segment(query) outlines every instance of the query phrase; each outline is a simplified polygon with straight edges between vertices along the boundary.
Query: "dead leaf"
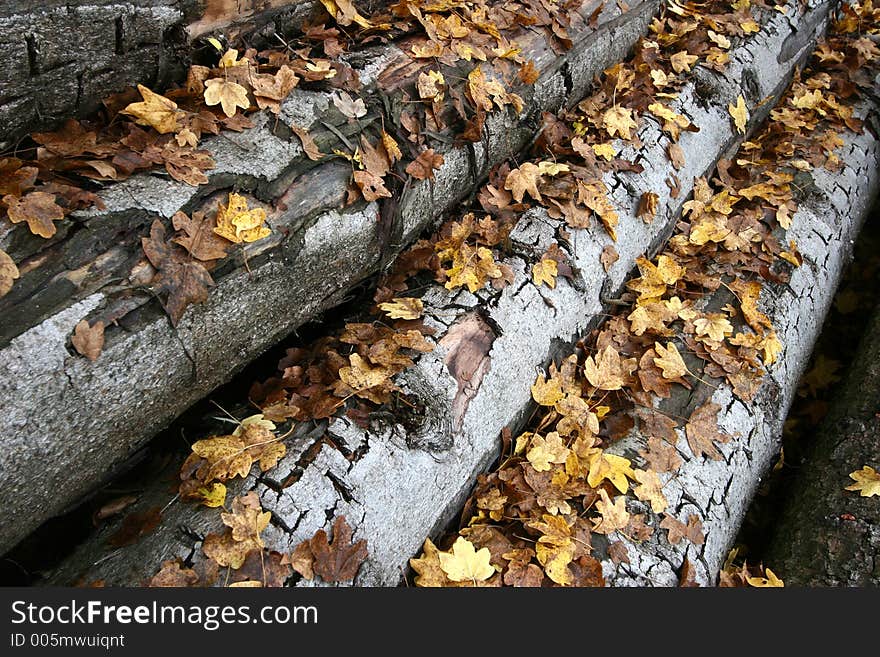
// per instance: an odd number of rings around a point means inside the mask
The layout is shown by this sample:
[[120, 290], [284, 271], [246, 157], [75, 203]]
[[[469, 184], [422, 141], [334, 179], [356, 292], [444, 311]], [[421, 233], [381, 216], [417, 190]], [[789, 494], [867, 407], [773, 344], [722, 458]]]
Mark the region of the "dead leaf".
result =
[[309, 541], [310, 548], [315, 557], [313, 567], [314, 573], [321, 577], [325, 582], [340, 582], [353, 580], [361, 565], [368, 555], [366, 539], [352, 543], [352, 531], [344, 516], [337, 516], [333, 525], [333, 537], [332, 542], [328, 542], [327, 534], [323, 529], [317, 531]]
[[557, 261], [551, 258], [544, 258], [539, 262], [532, 265], [532, 278], [535, 285], [538, 286], [545, 283], [551, 289], [555, 288], [556, 282], [556, 277], [558, 274], [558, 265]]
[[143, 98], [142, 102], [133, 103], [128, 105], [119, 113], [134, 117], [138, 125], [148, 126], [152, 127], [161, 134], [176, 132], [185, 113], [179, 109], [176, 103], [138, 83], [137, 88]]
[[304, 151], [309, 159], [316, 161], [322, 159], [324, 155], [318, 148], [316, 143], [306, 129], [290, 123], [290, 127], [300, 140]]
[[155, 530], [161, 522], [161, 507], [155, 507], [142, 511], [136, 511], [128, 514], [123, 520], [121, 527], [107, 539], [107, 544], [114, 548], [119, 548], [134, 544], [144, 536]]
[[193, 587], [199, 585], [199, 576], [193, 569], [184, 567], [183, 562], [178, 558], [164, 561], [159, 571], [147, 582], [147, 587], [155, 588], [162, 587]]
[[409, 297], [398, 297], [389, 302], [379, 304], [379, 308], [384, 312], [392, 319], [415, 320], [422, 316], [423, 308], [423, 303], [420, 299]]
[[490, 562], [491, 554], [489, 549], [485, 547], [475, 551], [474, 544], [462, 537], [458, 537], [452, 547], [451, 552], [440, 552], [438, 555], [440, 567], [451, 581], [460, 582], [478, 582], [486, 580], [493, 576], [496, 571]]
[[733, 120], [737, 130], [741, 134], [745, 134], [749, 118], [749, 112], [742, 95], [738, 95], [736, 104], [728, 104], [728, 110]]
[[688, 445], [695, 457], [705, 456], [713, 460], [721, 460], [723, 457], [716, 447], [714, 443], [728, 443], [731, 437], [720, 431], [717, 421], [717, 413], [721, 409], [720, 405], [708, 401], [693, 411], [685, 428]]
[[338, 90], [331, 95], [331, 99], [335, 107], [345, 116], [350, 119], [357, 119], [367, 114], [367, 108], [362, 98], [353, 99], [349, 94], [342, 90]]
[[178, 211], [172, 218], [173, 228], [186, 234], [175, 237], [172, 241], [182, 246], [195, 258], [202, 261], [208, 261], [220, 259], [227, 257], [226, 250], [229, 246], [229, 242], [214, 231], [214, 222], [207, 219], [206, 214], [201, 212], [194, 213], [191, 219], [186, 213]]
[[11, 289], [15, 280], [19, 278], [20, 273], [15, 263], [9, 255], [0, 248], [0, 298], [6, 295]]
[[239, 84], [225, 79], [217, 78], [205, 80], [204, 100], [208, 106], [212, 106], [220, 104], [223, 111], [227, 117], [231, 117], [235, 115], [238, 107], [247, 110], [250, 106], [250, 102], [247, 97], [247, 90]]
[[846, 487], [845, 490], [859, 492], [861, 497], [871, 497], [880, 495], [880, 474], [871, 467], [866, 465], [860, 469], [850, 473], [848, 476], [856, 482]]
[[419, 180], [434, 179], [434, 170], [439, 169], [445, 161], [442, 155], [435, 153], [434, 149], [428, 149], [421, 152], [417, 158], [406, 167], [405, 172]]
[[266, 217], [266, 211], [261, 206], [249, 210], [246, 198], [235, 193], [229, 193], [227, 205], [219, 204], [216, 219], [216, 226], [213, 230], [216, 234], [234, 243], [253, 242], [266, 237], [271, 234], [271, 230], [265, 225]]
[[391, 192], [386, 188], [382, 179], [369, 171], [362, 171], [358, 170], [353, 172], [353, 179], [360, 189], [365, 200], [369, 202], [375, 201], [380, 198], [392, 196]]
[[102, 321], [98, 321], [94, 325], [90, 326], [88, 321], [83, 319], [76, 326], [71, 341], [77, 352], [94, 362], [98, 357], [103, 349], [104, 341], [104, 325]]
[[12, 223], [27, 222], [30, 232], [45, 238], [51, 238], [56, 232], [56, 228], [53, 222], [63, 219], [65, 215], [64, 210], [57, 204], [55, 194], [37, 191], [28, 193], [23, 198], [10, 195], [3, 196], [3, 201], [7, 208], [7, 216]]

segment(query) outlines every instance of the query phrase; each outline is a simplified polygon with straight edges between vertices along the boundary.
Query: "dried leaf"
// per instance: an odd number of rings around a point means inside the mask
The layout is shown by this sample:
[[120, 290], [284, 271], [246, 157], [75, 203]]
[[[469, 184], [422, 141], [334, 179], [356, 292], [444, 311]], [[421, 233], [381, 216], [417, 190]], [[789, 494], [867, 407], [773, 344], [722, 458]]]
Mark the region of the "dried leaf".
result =
[[434, 170], [440, 168], [444, 162], [443, 156], [435, 153], [434, 149], [428, 149], [421, 152], [417, 158], [406, 167], [405, 172], [419, 180], [434, 179]]
[[749, 112], [742, 95], [738, 95], [736, 104], [728, 104], [728, 110], [733, 120], [737, 130], [741, 134], [745, 134], [749, 118]]
[[90, 326], [88, 321], [83, 319], [76, 326], [71, 341], [77, 352], [93, 361], [97, 360], [103, 348], [104, 342], [104, 325], [102, 321], [98, 321], [94, 325]]
[[18, 197], [11, 195], [4, 196], [3, 201], [7, 208], [7, 216], [12, 223], [27, 222], [31, 233], [46, 238], [52, 237], [56, 232], [56, 228], [53, 222], [63, 219], [65, 215], [64, 210], [57, 204], [55, 195], [45, 192], [38, 191], [29, 193], [23, 197]]
[[227, 205], [219, 204], [216, 219], [216, 226], [213, 230], [216, 234], [234, 243], [249, 242], [254, 242], [271, 234], [271, 230], [265, 225], [266, 217], [266, 210], [260, 207], [249, 209], [246, 198], [235, 193], [229, 193]]
[[486, 580], [493, 576], [496, 571], [490, 562], [491, 554], [489, 549], [485, 547], [475, 551], [474, 544], [462, 537], [458, 537], [452, 547], [451, 552], [440, 552], [438, 555], [440, 567], [451, 581], [460, 582], [478, 582]]
[[172, 218], [173, 227], [178, 231], [182, 231], [186, 234], [175, 237], [172, 241], [182, 246], [195, 258], [202, 261], [208, 261], [225, 258], [227, 255], [226, 250], [229, 246], [229, 241], [219, 236], [214, 229], [214, 222], [207, 219], [205, 213], [197, 212], [190, 218], [185, 212], [177, 212]]
[[6, 295], [11, 289], [15, 280], [19, 278], [20, 273], [15, 263], [9, 255], [0, 248], [0, 298]]
[[235, 115], [238, 107], [245, 109], [250, 108], [250, 103], [247, 97], [247, 90], [239, 84], [222, 78], [206, 79], [205, 86], [204, 97], [205, 103], [209, 106], [220, 104], [223, 111], [227, 117], [231, 117]]
[[332, 542], [328, 542], [327, 533], [319, 529], [309, 541], [310, 548], [315, 557], [313, 567], [314, 573], [321, 577], [325, 582], [340, 582], [353, 580], [361, 565], [368, 555], [366, 539], [352, 543], [352, 531], [344, 516], [337, 516], [333, 525], [333, 537]]
[[392, 319], [414, 320], [420, 318], [424, 308], [421, 299], [409, 297], [398, 297], [389, 302], [379, 304], [379, 308], [383, 311]]
[[138, 83], [137, 88], [143, 98], [143, 102], [131, 103], [119, 113], [134, 117], [137, 125], [150, 126], [161, 134], [176, 132], [185, 113], [179, 109], [176, 103]]
[[859, 492], [861, 497], [870, 497], [880, 495], [880, 474], [871, 467], [866, 465], [860, 469], [850, 473], [848, 476], [856, 482], [846, 487], [845, 490]]

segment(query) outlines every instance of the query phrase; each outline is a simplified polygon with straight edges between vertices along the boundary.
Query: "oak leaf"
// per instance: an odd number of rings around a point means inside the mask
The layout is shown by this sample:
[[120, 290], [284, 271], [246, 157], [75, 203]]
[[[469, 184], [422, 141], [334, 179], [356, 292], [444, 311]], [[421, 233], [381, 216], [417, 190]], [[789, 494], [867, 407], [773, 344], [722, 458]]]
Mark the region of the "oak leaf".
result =
[[104, 324], [101, 320], [90, 326], [87, 320], [83, 319], [76, 326], [71, 341], [76, 351], [90, 360], [95, 361], [102, 351], [104, 343]]
[[871, 467], [866, 465], [860, 469], [849, 474], [849, 477], [856, 482], [844, 488], [846, 490], [859, 492], [861, 497], [871, 497], [876, 495], [880, 495], [880, 474]]
[[142, 85], [138, 84], [137, 88], [143, 98], [142, 102], [132, 103], [125, 107], [120, 113], [133, 117], [138, 125], [151, 126], [161, 134], [176, 132], [179, 128], [179, 124], [185, 114], [174, 102]]
[[250, 106], [250, 102], [247, 97], [247, 90], [239, 84], [225, 79], [217, 78], [205, 80], [204, 100], [208, 106], [212, 106], [220, 104], [223, 111], [227, 117], [231, 117], [235, 115], [238, 107], [247, 110]]
[[487, 580], [495, 574], [495, 568], [490, 564], [491, 554], [489, 549], [485, 547], [475, 551], [474, 545], [466, 539], [459, 536], [454, 543], [450, 552], [440, 552], [438, 556], [442, 570], [451, 581], [458, 582], [464, 582], [469, 581], [475, 583]]
[[13, 223], [27, 222], [31, 233], [46, 238], [52, 237], [56, 232], [56, 228], [53, 222], [64, 218], [65, 212], [56, 202], [56, 195], [45, 192], [38, 191], [29, 193], [22, 197], [10, 195], [3, 196], [3, 201], [7, 208], [7, 217]]

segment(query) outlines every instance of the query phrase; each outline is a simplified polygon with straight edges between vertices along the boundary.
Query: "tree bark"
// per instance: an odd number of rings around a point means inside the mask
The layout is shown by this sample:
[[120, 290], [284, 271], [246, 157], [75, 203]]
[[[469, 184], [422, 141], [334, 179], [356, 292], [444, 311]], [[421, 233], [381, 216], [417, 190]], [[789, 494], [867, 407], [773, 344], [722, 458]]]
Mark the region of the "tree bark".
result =
[[[274, 520], [265, 534], [270, 547], [286, 552], [342, 513], [356, 529], [356, 537], [367, 539], [369, 554], [356, 579], [358, 586], [399, 584], [410, 559], [426, 538], [442, 530], [459, 511], [477, 476], [498, 457], [500, 430], [521, 426], [533, 408], [530, 390], [536, 371], [577, 338], [597, 326], [607, 312], [604, 300], [619, 295], [639, 255], [655, 253], [667, 238], [697, 177], [710, 174], [719, 158], [733, 154], [741, 140], [727, 115], [727, 105], [741, 95], [748, 100], [751, 130], [763, 121], [826, 25], [827, 3], [793, 16], [772, 15], [759, 35], [730, 49], [730, 64], [723, 75], [702, 71], [682, 91], [671, 109], [690, 117], [701, 131], [683, 134], [679, 142], [685, 154], [680, 193], [675, 198], [664, 182], [668, 174], [667, 139], [656, 124], [648, 120], [640, 132], [642, 174], [612, 173], [604, 179], [620, 216], [617, 262], [605, 273], [599, 255], [611, 241], [601, 228], [571, 230], [569, 239], [560, 242], [579, 275], [570, 283], [560, 279], [554, 289], [538, 288], [531, 281], [531, 266], [557, 237], [562, 224], [541, 210], [528, 211], [510, 237], [516, 254], [507, 260], [517, 278], [503, 291], [451, 292], [438, 285], [423, 296], [428, 320], [437, 331], [438, 347], [397, 380], [425, 409], [420, 427], [375, 424], [363, 431], [342, 418], [327, 427], [303, 428], [290, 443], [288, 455], [267, 475], [249, 477], [236, 492], [255, 490]], [[46, 580], [51, 583], [101, 579], [110, 584], [136, 584], [149, 577], [164, 558], [200, 558], [197, 536], [220, 529], [216, 513], [176, 503], [167, 509], [160, 528], [133, 546], [107, 555], [102, 543], [115, 525], [99, 532]], [[832, 287], [868, 189], [860, 183], [872, 180], [867, 171], [850, 169], [844, 178], [828, 178], [829, 194], [837, 183], [852, 186], [854, 219], [842, 216], [840, 228], [822, 225], [831, 242], [797, 233], [819, 264], [794, 283], [804, 287], [815, 281]], [[826, 298], [819, 288], [810, 295], [800, 286], [804, 299], [774, 305], [783, 330], [798, 331], [797, 317], [783, 314], [790, 308], [820, 317]], [[764, 463], [762, 451], [755, 468], [742, 470], [742, 498], [732, 499], [726, 532], [731, 532]], [[646, 555], [641, 580], [669, 583], [681, 561], [651, 557], [669, 568], [655, 566]], [[802, 354], [797, 335], [785, 334], [796, 344], [773, 378], [796, 381]], [[643, 191], [659, 194], [658, 218], [648, 225], [634, 214]], [[854, 143], [865, 152], [852, 159], [869, 165], [876, 161], [874, 139], [864, 136]], [[158, 488], [145, 494], [138, 507], [164, 506], [172, 495]], [[723, 522], [706, 522], [716, 536], [709, 544], [712, 555], [724, 545]], [[468, 342], [472, 347], [466, 374], [455, 365], [457, 349]], [[716, 556], [706, 556], [700, 579], [708, 582], [718, 568]], [[608, 579], [619, 584], [637, 581], [637, 574], [607, 572]], [[844, 207], [836, 200], [821, 209], [841, 215]], [[692, 493], [712, 497], [711, 487], [705, 485]], [[816, 217], [803, 209], [804, 222]], [[732, 401], [727, 411], [741, 412]]]
[[828, 414], [812, 438], [812, 444], [790, 488], [764, 560], [789, 586], [879, 586], [880, 581], [880, 506], [876, 497], [863, 497], [857, 492], [844, 490], [853, 480], [847, 476], [867, 465], [880, 469], [880, 307], [873, 315], [845, 380], [836, 393]]

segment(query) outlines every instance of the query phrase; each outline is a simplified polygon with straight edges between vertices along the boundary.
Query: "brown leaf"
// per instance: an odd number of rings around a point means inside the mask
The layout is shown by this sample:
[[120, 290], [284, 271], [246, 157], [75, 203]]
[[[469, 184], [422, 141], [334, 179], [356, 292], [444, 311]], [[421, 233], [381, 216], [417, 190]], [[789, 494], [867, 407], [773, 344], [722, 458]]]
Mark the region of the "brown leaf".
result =
[[660, 524], [660, 528], [668, 530], [668, 539], [671, 544], [677, 544], [684, 537], [695, 545], [702, 545], [705, 539], [702, 530], [702, 525], [699, 519], [694, 513], [689, 516], [687, 525], [679, 520], [666, 514]]
[[621, 563], [631, 563], [628, 553], [628, 550], [624, 542], [619, 540], [610, 543], [607, 549], [609, 557], [614, 563], [618, 565]]
[[6, 295], [11, 289], [15, 280], [19, 278], [20, 273], [15, 263], [9, 255], [0, 248], [0, 298]]
[[687, 557], [685, 557], [679, 576], [679, 587], [699, 587], [699, 585], [695, 579], [695, 570], [693, 565]]
[[165, 144], [161, 154], [162, 159], [169, 174], [176, 180], [194, 186], [208, 183], [208, 178], [205, 171], [215, 168], [216, 163], [208, 150], [194, 149], [188, 146], [182, 147], [176, 142], [172, 140]]
[[251, 106], [247, 96], [247, 90], [239, 84], [222, 78], [216, 78], [204, 81], [206, 86], [203, 96], [206, 104], [209, 106], [220, 104], [224, 114], [228, 117], [232, 117], [236, 114], [238, 106], [246, 110]]
[[91, 327], [87, 320], [83, 319], [76, 326], [71, 341], [76, 351], [90, 360], [95, 361], [101, 353], [104, 343], [104, 325], [102, 321], [98, 321]]
[[12, 223], [27, 222], [30, 231], [34, 234], [46, 238], [52, 237], [56, 232], [56, 228], [53, 222], [63, 219], [65, 215], [64, 210], [57, 204], [55, 195], [38, 191], [29, 193], [21, 198], [11, 195], [4, 196], [3, 201], [7, 208], [7, 216]]
[[368, 555], [366, 539], [351, 543], [352, 532], [344, 516], [337, 516], [333, 526], [333, 542], [328, 542], [327, 533], [319, 529], [309, 541], [310, 548], [315, 557], [313, 569], [325, 582], [340, 582], [353, 580], [361, 565]]
[[266, 74], [253, 75], [250, 79], [254, 97], [260, 109], [269, 109], [277, 116], [280, 112], [280, 104], [290, 93], [297, 84], [299, 80], [291, 68], [283, 64], [274, 75]]
[[713, 442], [724, 443], [729, 442], [730, 436], [721, 432], [718, 427], [717, 414], [721, 406], [708, 401], [693, 412], [685, 428], [688, 445], [695, 457], [705, 456], [713, 460], [721, 460], [723, 457]]
[[434, 170], [439, 168], [443, 164], [444, 160], [443, 156], [435, 153], [434, 149], [428, 149], [421, 152], [417, 158], [406, 167], [406, 173], [419, 180], [434, 179]]
[[306, 540], [297, 545], [295, 549], [289, 555], [285, 555], [280, 562], [283, 564], [289, 564], [293, 569], [307, 580], [312, 580], [314, 576], [313, 566], [314, 562], [314, 556], [311, 551], [309, 540]]
[[656, 193], [650, 192], [644, 192], [640, 198], [640, 199], [637, 211], [637, 216], [647, 223], [652, 223], [656, 216], [658, 205], [659, 197]]
[[647, 449], [638, 451], [645, 460], [649, 468], [657, 472], [676, 472], [682, 464], [682, 460], [676, 449], [671, 445], [655, 435], [651, 435], [648, 440]]
[[178, 558], [164, 561], [160, 570], [148, 581], [147, 586], [152, 588], [163, 587], [192, 587], [198, 585], [199, 581], [199, 576], [193, 569], [185, 568], [183, 562]]
[[156, 529], [161, 521], [161, 507], [155, 507], [144, 511], [136, 511], [129, 514], [124, 518], [121, 527], [112, 535], [108, 538], [107, 542], [111, 547], [118, 548], [134, 544], [143, 537]]
[[667, 154], [673, 167], [678, 171], [682, 169], [685, 163], [685, 158], [683, 150], [677, 142], [669, 145], [667, 149]]
[[503, 580], [505, 585], [516, 587], [538, 587], [542, 586], [544, 578], [544, 572], [539, 566], [533, 563], [524, 564], [520, 562], [512, 562], [504, 574]]
[[206, 214], [201, 212], [195, 212], [191, 219], [186, 213], [179, 211], [172, 217], [173, 227], [179, 231], [184, 231], [185, 235], [180, 235], [174, 238], [173, 242], [182, 246], [195, 258], [202, 261], [208, 261], [225, 258], [227, 255], [226, 250], [229, 246], [229, 241], [222, 238], [214, 232], [214, 222], [206, 218]]
[[384, 181], [380, 178], [368, 171], [355, 171], [353, 175], [354, 180], [360, 189], [365, 200], [369, 202], [384, 197], [392, 197], [391, 193], [384, 185]]
[[606, 273], [610, 270], [611, 266], [619, 259], [619, 255], [613, 245], [609, 244], [604, 247], [600, 256], [600, 261]]
[[236, 583], [250, 581], [258, 582], [264, 587], [282, 587], [287, 579], [291, 574], [291, 567], [285, 560], [286, 555], [273, 551], [253, 549], [247, 555], [242, 565], [231, 574], [230, 581]]
[[183, 251], [165, 241], [165, 227], [157, 218], [152, 225], [149, 238], [142, 238], [142, 247], [151, 264], [159, 271], [151, 283], [159, 293], [168, 293], [164, 306], [173, 325], [176, 326], [189, 305], [204, 302], [208, 295], [208, 287], [215, 283], [203, 265], [188, 258]]
[[321, 159], [324, 155], [318, 148], [316, 143], [307, 130], [297, 125], [291, 124], [290, 127], [300, 140], [304, 151], [309, 159], [316, 161]]

